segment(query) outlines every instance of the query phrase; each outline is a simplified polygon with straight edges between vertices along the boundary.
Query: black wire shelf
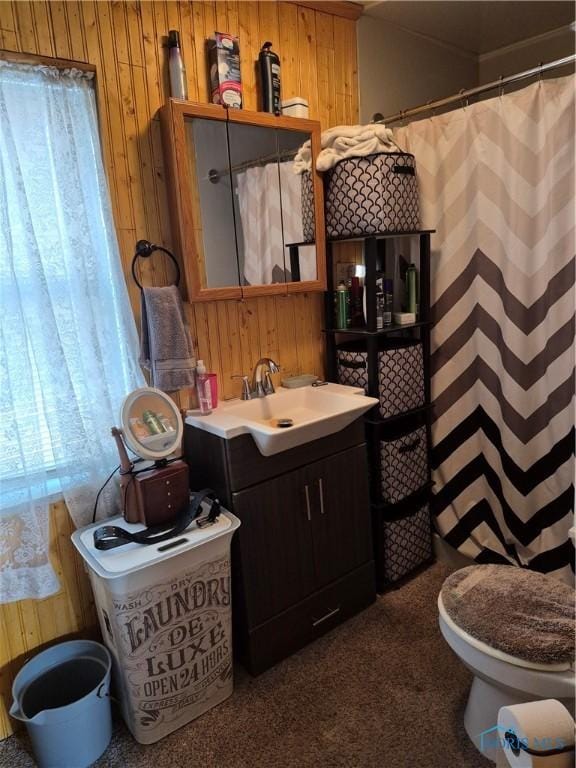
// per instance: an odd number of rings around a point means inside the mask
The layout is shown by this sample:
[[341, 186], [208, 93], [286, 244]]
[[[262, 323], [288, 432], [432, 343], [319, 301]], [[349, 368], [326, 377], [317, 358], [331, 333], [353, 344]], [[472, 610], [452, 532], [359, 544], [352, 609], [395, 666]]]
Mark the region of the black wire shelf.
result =
[[412, 237], [420, 235], [426, 235], [435, 233], [437, 231], [433, 229], [424, 229], [422, 230], [408, 231], [375, 233], [371, 234], [339, 237], [337, 238], [328, 238], [326, 242], [330, 243], [347, 242], [358, 241], [363, 241], [371, 239], [392, 239], [402, 237]]
[[322, 329], [322, 332], [328, 334], [338, 334], [364, 336], [377, 336], [384, 335], [400, 331], [431, 325], [431, 321], [416, 321], [418, 322], [407, 324], [391, 324], [375, 331], [370, 331], [365, 328], [352, 328], [340, 329], [330, 328]]

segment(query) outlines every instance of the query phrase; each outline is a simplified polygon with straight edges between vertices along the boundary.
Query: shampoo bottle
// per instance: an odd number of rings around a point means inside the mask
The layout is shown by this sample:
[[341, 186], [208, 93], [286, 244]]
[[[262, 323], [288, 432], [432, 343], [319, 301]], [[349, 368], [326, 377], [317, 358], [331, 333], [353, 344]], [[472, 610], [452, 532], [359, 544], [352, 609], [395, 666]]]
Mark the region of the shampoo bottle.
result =
[[209, 377], [207, 375], [203, 360], [198, 360], [196, 368], [196, 380], [199, 406], [201, 414], [206, 415], [210, 414], [212, 411], [212, 397]]
[[262, 111], [275, 114], [280, 115], [281, 109], [280, 57], [271, 50], [272, 42], [265, 42], [262, 47], [259, 56], [260, 79], [262, 91]]
[[172, 97], [185, 100], [187, 99], [187, 92], [186, 75], [181, 53], [179, 33], [177, 30], [170, 30], [168, 39], [170, 88]]

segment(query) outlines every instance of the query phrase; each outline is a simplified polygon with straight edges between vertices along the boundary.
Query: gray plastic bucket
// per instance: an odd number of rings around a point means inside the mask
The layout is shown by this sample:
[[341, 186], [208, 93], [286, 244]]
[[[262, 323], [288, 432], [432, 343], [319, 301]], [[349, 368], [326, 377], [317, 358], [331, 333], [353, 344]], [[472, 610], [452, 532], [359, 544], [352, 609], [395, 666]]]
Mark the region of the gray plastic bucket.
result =
[[111, 669], [111, 658], [107, 649], [101, 644], [86, 639], [58, 644], [42, 652], [25, 664], [16, 677], [12, 685], [13, 703], [9, 713], [26, 724], [39, 768], [85, 768], [97, 760], [107, 747], [111, 737], [111, 711], [109, 693]]

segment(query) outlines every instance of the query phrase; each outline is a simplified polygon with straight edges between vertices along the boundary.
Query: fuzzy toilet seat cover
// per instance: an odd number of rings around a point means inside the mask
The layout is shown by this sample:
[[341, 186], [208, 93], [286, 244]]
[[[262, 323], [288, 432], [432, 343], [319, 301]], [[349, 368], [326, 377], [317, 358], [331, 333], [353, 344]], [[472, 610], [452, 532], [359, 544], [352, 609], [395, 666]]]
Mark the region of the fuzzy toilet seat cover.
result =
[[506, 565], [475, 565], [458, 570], [446, 579], [441, 590], [442, 602], [450, 618], [464, 631], [493, 648], [520, 659], [537, 664], [575, 663], [575, 589], [553, 578], [537, 572]]

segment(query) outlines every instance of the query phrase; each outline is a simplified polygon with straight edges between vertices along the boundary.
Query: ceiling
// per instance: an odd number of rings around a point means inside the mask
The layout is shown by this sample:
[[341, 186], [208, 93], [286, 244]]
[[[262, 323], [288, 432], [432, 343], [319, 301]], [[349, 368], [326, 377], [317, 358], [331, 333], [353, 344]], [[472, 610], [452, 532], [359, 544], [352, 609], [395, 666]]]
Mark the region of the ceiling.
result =
[[480, 0], [386, 0], [380, 1], [364, 0], [365, 14], [383, 19], [398, 26], [420, 33], [475, 54], [483, 54], [559, 28], [574, 22], [576, 5], [572, 2], [557, 1]]

